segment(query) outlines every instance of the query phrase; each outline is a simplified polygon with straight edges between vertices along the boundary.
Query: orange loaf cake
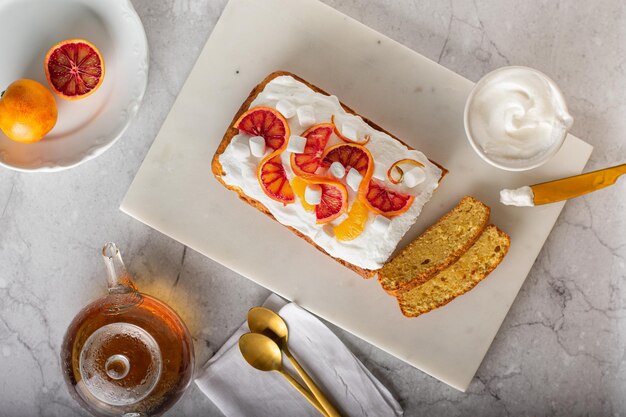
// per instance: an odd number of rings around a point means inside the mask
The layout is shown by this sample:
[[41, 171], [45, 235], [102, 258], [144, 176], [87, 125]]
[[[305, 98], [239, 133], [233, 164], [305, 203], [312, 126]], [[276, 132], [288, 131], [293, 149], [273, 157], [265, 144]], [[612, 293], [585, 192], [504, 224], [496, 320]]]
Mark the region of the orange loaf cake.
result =
[[282, 224], [332, 258], [366, 278], [372, 277], [387, 261], [404, 235], [415, 222], [423, 207], [430, 199], [446, 170], [375, 124], [357, 114], [337, 99], [291, 73], [281, 71], [272, 73], [252, 90], [229, 126], [213, 158], [212, 170], [216, 178], [226, 187], [237, 192], [240, 198]]

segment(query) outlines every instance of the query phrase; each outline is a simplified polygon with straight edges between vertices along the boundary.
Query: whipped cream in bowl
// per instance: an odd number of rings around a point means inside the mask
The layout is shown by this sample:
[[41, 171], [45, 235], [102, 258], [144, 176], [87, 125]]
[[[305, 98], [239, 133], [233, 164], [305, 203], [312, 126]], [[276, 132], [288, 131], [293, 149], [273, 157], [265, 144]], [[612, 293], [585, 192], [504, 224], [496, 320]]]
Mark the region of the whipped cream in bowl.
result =
[[512, 66], [498, 69], [484, 76], [475, 86], [468, 98], [465, 108], [464, 119], [466, 134], [471, 145], [482, 159], [499, 168], [511, 171], [523, 171], [542, 165], [558, 152], [573, 122], [562, 94], [557, 85], [548, 77], [539, 71], [526, 67]]

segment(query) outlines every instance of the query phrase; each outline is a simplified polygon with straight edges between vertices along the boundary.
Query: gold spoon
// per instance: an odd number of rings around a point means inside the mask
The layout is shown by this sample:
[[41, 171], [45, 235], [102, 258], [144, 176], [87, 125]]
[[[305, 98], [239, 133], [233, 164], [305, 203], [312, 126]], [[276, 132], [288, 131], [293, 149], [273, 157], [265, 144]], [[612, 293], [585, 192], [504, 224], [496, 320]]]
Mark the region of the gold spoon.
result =
[[325, 417], [329, 417], [316, 399], [290, 375], [283, 369], [282, 362], [282, 354], [280, 349], [277, 344], [268, 337], [261, 334], [251, 333], [246, 333], [239, 338], [239, 347], [243, 357], [252, 367], [262, 371], [276, 371], [283, 375], [291, 384], [295, 388]]
[[263, 334], [273, 340], [284, 353], [291, 362], [305, 383], [330, 417], [341, 417], [339, 413], [333, 406], [291, 353], [288, 348], [288, 329], [286, 324], [280, 315], [269, 309], [262, 307], [254, 307], [248, 311], [248, 326], [253, 333]]

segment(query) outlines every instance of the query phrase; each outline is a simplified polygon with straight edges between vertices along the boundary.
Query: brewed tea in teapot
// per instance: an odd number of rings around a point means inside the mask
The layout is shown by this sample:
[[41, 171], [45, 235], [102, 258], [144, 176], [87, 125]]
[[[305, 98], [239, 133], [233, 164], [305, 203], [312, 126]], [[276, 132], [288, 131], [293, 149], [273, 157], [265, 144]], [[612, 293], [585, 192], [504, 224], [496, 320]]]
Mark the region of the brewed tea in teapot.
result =
[[65, 380], [73, 397], [85, 408], [97, 416], [149, 416], [160, 415], [172, 406], [181, 396], [192, 380], [194, 365], [193, 343], [188, 330], [178, 315], [168, 306], [155, 298], [138, 292], [127, 272], [116, 244], [109, 243], [101, 250], [107, 269], [108, 295], [89, 304], [75, 317], [67, 331], [62, 348], [61, 359]]

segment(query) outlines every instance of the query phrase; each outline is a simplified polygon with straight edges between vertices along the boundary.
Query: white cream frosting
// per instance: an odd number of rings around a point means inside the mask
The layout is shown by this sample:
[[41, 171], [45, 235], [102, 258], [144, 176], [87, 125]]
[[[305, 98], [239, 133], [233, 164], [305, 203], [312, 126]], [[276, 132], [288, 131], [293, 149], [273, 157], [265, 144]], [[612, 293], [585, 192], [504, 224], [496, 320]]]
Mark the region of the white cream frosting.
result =
[[504, 189], [500, 191], [500, 202], [505, 205], [510, 205], [523, 207], [527, 207], [534, 206], [534, 194], [532, 190], [529, 186], [524, 186], [517, 189]]
[[[332, 225], [328, 224], [324, 225], [316, 224], [315, 214], [304, 209], [296, 196], [296, 203], [285, 205], [271, 199], [263, 192], [257, 179], [257, 169], [261, 159], [238, 151], [231, 143], [245, 140], [246, 135], [238, 134], [220, 157], [220, 162], [225, 173], [222, 178], [229, 185], [238, 187], [247, 195], [261, 202], [280, 223], [292, 227], [310, 238], [332, 256], [366, 269], [379, 269], [390, 256], [403, 236], [415, 222], [423, 207], [437, 187], [442, 171], [419, 151], [411, 150], [385, 133], [374, 129], [357, 116], [346, 113], [335, 96], [327, 96], [314, 91], [304, 84], [289, 76], [281, 76], [270, 81], [252, 103], [250, 107], [265, 106], [275, 108], [279, 101], [286, 100], [298, 108], [305, 106], [313, 106], [316, 124], [330, 122], [333, 114], [337, 125], [347, 122], [356, 125], [360, 133], [372, 136], [366, 146], [372, 155], [375, 165], [380, 165], [386, 171], [396, 161], [407, 158], [417, 160], [424, 165], [425, 181], [411, 189], [402, 185], [394, 186], [388, 181], [384, 185], [415, 196], [415, 201], [405, 213], [391, 218], [389, 226], [385, 232], [370, 226], [377, 215], [370, 212], [368, 222], [362, 234], [350, 241], [339, 241], [333, 236]], [[298, 117], [294, 116], [288, 119], [291, 135], [301, 135], [305, 129], [298, 123]], [[290, 163], [290, 153], [284, 151], [281, 156], [288, 177], [290, 181], [294, 176]], [[348, 196], [349, 207], [357, 197], [357, 193], [347, 186]], [[333, 134], [328, 142], [327, 147], [343, 142]]]
[[551, 80], [534, 70], [521, 67], [512, 67], [495, 71], [492, 75], [488, 75], [477, 85], [468, 114], [468, 126], [473, 139], [483, 150], [486, 155], [499, 161], [533, 160], [540, 157], [560, 143], [573, 121], [567, 110], [563, 97]]

